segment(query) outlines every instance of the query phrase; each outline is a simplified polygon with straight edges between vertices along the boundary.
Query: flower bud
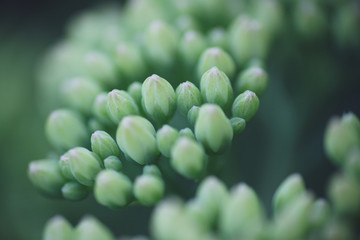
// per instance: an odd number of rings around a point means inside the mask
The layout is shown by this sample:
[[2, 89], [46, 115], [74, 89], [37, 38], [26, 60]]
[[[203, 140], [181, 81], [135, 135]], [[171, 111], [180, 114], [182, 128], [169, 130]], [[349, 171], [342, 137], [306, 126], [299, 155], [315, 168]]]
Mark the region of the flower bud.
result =
[[146, 164], [151, 162], [158, 157], [159, 153], [157, 146], [155, 135], [155, 129], [149, 121], [144, 118], [136, 116], [128, 116], [121, 121], [116, 134], [116, 139], [117, 143], [121, 150], [123, 152], [136, 162], [142, 165]]
[[168, 125], [164, 125], [161, 129], [158, 130], [156, 136], [157, 144], [158, 148], [161, 153], [162, 154], [167, 157], [170, 157], [171, 150], [179, 135], [177, 130]]
[[200, 107], [194, 106], [188, 111], [187, 116], [187, 118], [191, 125], [195, 125], [196, 120], [198, 116], [200, 109]]
[[223, 28], [217, 27], [218, 28], [213, 28], [208, 34], [208, 40], [211, 47], [215, 47], [218, 46], [223, 49], [227, 49], [228, 48], [228, 44], [227, 33]]
[[180, 137], [176, 142], [171, 151], [171, 164], [174, 169], [179, 173], [184, 176], [188, 178], [195, 179], [199, 178], [205, 170], [205, 154], [203, 149], [201, 145], [195, 141], [189, 138], [185, 137]]
[[117, 89], [110, 91], [108, 95], [107, 110], [109, 115], [113, 122], [117, 124], [126, 116], [131, 115], [135, 115], [139, 114], [139, 110], [137, 105], [132, 97], [126, 92], [122, 90], [115, 90]]
[[70, 157], [68, 152], [64, 154], [60, 157], [59, 165], [62, 175], [68, 180], [75, 180], [75, 178], [72, 173], [71, 170], [70, 161]]
[[98, 173], [101, 169], [100, 161], [97, 155], [84, 148], [80, 147], [77, 147], [70, 150], [66, 153], [68, 155], [72, 174], [78, 182], [86, 186], [93, 186], [95, 178]]
[[212, 104], [204, 104], [200, 109], [199, 115], [196, 121], [195, 126], [195, 134], [197, 139], [210, 151], [216, 153], [223, 151], [231, 142], [233, 137], [233, 130], [230, 122], [225, 115], [221, 108], [216, 105]]
[[176, 97], [175, 92], [169, 82], [162, 78], [154, 74], [147, 78], [144, 82], [142, 86], [142, 105], [145, 112], [154, 120], [156, 124], [161, 125], [165, 123], [171, 119], [174, 114], [176, 110]]
[[46, 224], [43, 234], [43, 240], [73, 240], [74, 234], [73, 229], [71, 225], [66, 219], [61, 216], [53, 216]]
[[128, 94], [132, 97], [140, 109], [141, 106], [142, 98], [142, 84], [139, 82], [132, 82], [134, 83], [130, 84], [127, 90]]
[[81, 146], [86, 144], [88, 140], [88, 132], [85, 125], [80, 117], [74, 112], [69, 110], [61, 109], [52, 112], [48, 118], [46, 124], [45, 129], [47, 138], [54, 147], [60, 150], [67, 150], [73, 147], [77, 146]]
[[306, 191], [305, 186], [305, 185], [301, 176], [302, 175], [296, 174], [292, 174], [285, 179], [277, 189], [273, 197], [273, 204], [274, 212], [277, 214], [281, 211], [293, 201]]
[[132, 195], [132, 184], [129, 178], [125, 175], [121, 173], [117, 172], [113, 170], [103, 170], [97, 175], [94, 190], [95, 197], [98, 202], [103, 205], [112, 208], [118, 208], [126, 206], [130, 202]]
[[228, 199], [226, 203], [222, 205], [224, 207], [221, 209], [219, 227], [221, 233], [224, 238], [229, 239], [254, 239], [260, 232], [264, 226], [264, 215], [263, 208], [255, 192], [249, 187], [245, 184], [239, 184], [232, 190]]
[[75, 230], [75, 238], [73, 239], [80, 240], [115, 240], [114, 236], [113, 235], [108, 228], [101, 223], [96, 219], [95, 218], [90, 216], [85, 216], [87, 217], [83, 218]]
[[259, 107], [259, 100], [255, 93], [251, 91], [247, 90], [236, 98], [232, 106], [232, 113], [233, 117], [237, 117], [242, 118], [246, 121], [249, 121], [254, 116], [257, 111]]
[[205, 230], [210, 231], [211, 228], [213, 224], [211, 216], [211, 212], [209, 212], [205, 205], [201, 204], [203, 203], [197, 199], [192, 199], [187, 202], [185, 206], [184, 213], [187, 219]]
[[151, 206], [157, 203], [163, 197], [165, 188], [163, 180], [159, 177], [154, 175], [145, 174], [147, 175], [142, 175], [136, 178], [134, 185], [134, 194], [137, 200], [142, 204], [147, 206]]
[[107, 93], [101, 93], [96, 97], [92, 108], [92, 112], [93, 114], [96, 118], [97, 119], [103, 123], [108, 124], [111, 122], [111, 118], [110, 117], [107, 109], [108, 95]]
[[62, 93], [64, 100], [67, 104], [69, 106], [85, 114], [90, 115], [94, 101], [96, 97], [100, 94], [102, 90], [97, 83], [85, 78], [78, 77], [67, 81], [62, 85]]
[[312, 228], [320, 228], [324, 226], [328, 221], [330, 217], [330, 206], [328, 202], [326, 200], [322, 199], [317, 199], [312, 205], [310, 212], [309, 221]]
[[65, 183], [65, 179], [62, 175], [57, 161], [48, 159], [45, 160], [41, 160], [33, 161], [29, 164], [28, 171], [28, 176], [33, 185], [39, 190], [43, 193], [48, 195], [52, 197], [61, 197], [61, 188]]
[[103, 124], [98, 121], [98, 120], [94, 118], [90, 118], [88, 122], [88, 128], [90, 131], [91, 132], [100, 131], [98, 130], [103, 130], [105, 128]]
[[183, 33], [185, 33], [194, 30], [199, 30], [199, 25], [193, 17], [189, 15], [182, 15], [178, 17], [175, 24], [176, 24], [177, 28]]
[[155, 165], [146, 165], [145, 167], [144, 165], [143, 171], [143, 175], [151, 175], [155, 176], [160, 177], [162, 176], [160, 171], [158, 167]]
[[351, 150], [349, 154], [348, 154], [345, 162], [344, 171], [346, 175], [355, 179], [360, 180], [360, 148], [356, 148], [352, 150]]
[[179, 137], [187, 137], [191, 139], [195, 140], [195, 136], [193, 132], [190, 128], [183, 128], [185, 129], [181, 129], [179, 132]]
[[89, 189], [83, 185], [80, 184], [76, 182], [68, 182], [61, 189], [63, 197], [66, 199], [74, 201], [81, 200], [87, 197], [88, 193], [89, 193]]
[[245, 90], [249, 90], [255, 93], [256, 95], [261, 96], [265, 91], [267, 87], [268, 83], [268, 77], [266, 73], [262, 68], [258, 67], [250, 67], [240, 74], [237, 80], [236, 85], [236, 89], [238, 93], [241, 93], [247, 91]]
[[193, 30], [191, 30], [186, 32], [180, 41], [179, 52], [181, 55], [186, 65], [190, 67], [194, 66], [197, 62], [201, 54], [204, 50], [206, 48], [207, 44], [204, 38], [201, 33], [198, 32]]
[[99, 155], [101, 159], [104, 159], [111, 155], [118, 156], [120, 153], [119, 149], [115, 141], [107, 132], [103, 131], [97, 131], [92, 134], [91, 139], [91, 147], [93, 152]]
[[246, 125], [246, 121], [244, 119], [236, 117], [232, 118], [230, 120], [234, 133], [234, 134], [238, 134], [240, 133], [245, 129]]
[[209, 103], [214, 103], [218, 105], [223, 109], [227, 109], [231, 103], [233, 99], [233, 92], [231, 84], [229, 79], [224, 72], [220, 71], [217, 67], [214, 67], [209, 70], [203, 74], [200, 84], [200, 88], [203, 100]]
[[182, 83], [178, 86], [176, 90], [177, 102], [177, 106], [179, 110], [182, 114], [187, 115], [190, 109], [194, 106], [200, 106], [202, 102], [202, 99], [200, 91], [194, 84], [188, 81], [187, 81], [183, 83]]
[[122, 162], [121, 161], [118, 157], [114, 156], [108, 156], [108, 157], [104, 159], [104, 163], [105, 169], [112, 169], [112, 170], [120, 172], [122, 170], [123, 166]]
[[197, 73], [199, 78], [201, 78], [203, 74], [214, 67], [216, 67], [221, 71], [225, 73], [229, 78], [233, 77], [235, 73], [235, 64], [230, 55], [220, 48], [214, 47], [215, 48], [210, 48], [203, 52], [200, 58], [197, 69]]

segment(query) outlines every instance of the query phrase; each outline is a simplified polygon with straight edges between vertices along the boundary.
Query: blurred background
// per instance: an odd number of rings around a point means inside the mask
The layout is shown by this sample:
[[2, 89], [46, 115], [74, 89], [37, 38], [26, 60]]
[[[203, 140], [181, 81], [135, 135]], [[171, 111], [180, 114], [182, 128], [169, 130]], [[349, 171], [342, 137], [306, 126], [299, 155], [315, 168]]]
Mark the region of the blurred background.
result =
[[[276, 40], [266, 66], [270, 76], [269, 88], [262, 99], [259, 113], [243, 133], [234, 140], [233, 148], [226, 153], [231, 160], [220, 175], [229, 187], [240, 181], [246, 182], [256, 190], [266, 206], [270, 207], [272, 194], [281, 181], [290, 173], [298, 172], [303, 175], [308, 188], [313, 190], [317, 196], [326, 196], [326, 187], [329, 176], [337, 170], [326, 157], [323, 150], [323, 136], [326, 125], [331, 116], [351, 111], [360, 116], [360, 47], [338, 47], [329, 33], [323, 34], [316, 42], [300, 38], [289, 30], [286, 35]], [[33, 188], [26, 175], [28, 163], [32, 160], [45, 157], [49, 147], [45, 140], [43, 127], [46, 115], [39, 110], [37, 75], [39, 64], [48, 49], [64, 35], [66, 24], [71, 16], [96, 5], [98, 1], [84, 0], [53, 2], [38, 0], [29, 1], [19, 0], [6, 0], [1, 3], [0, 14], [0, 194], [0, 239], [40, 239], [42, 229], [46, 221], [55, 214], [63, 214], [75, 225], [84, 214], [93, 214], [112, 229], [115, 235], [148, 233], [147, 223], [151, 209], [142, 207], [132, 207], [117, 211], [110, 210], [95, 203], [92, 197], [84, 201], [74, 203], [61, 200], [49, 199], [41, 195]]]

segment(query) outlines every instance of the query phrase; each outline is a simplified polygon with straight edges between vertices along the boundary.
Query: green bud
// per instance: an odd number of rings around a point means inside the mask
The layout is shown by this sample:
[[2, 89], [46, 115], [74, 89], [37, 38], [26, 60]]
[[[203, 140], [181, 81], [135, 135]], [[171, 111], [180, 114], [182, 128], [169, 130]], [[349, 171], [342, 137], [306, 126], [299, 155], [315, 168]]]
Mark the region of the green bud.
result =
[[98, 157], [93, 153], [86, 149], [81, 147], [77, 147], [68, 151], [66, 154], [69, 158], [70, 166], [72, 174], [78, 182], [86, 186], [93, 186], [95, 178], [98, 173], [101, 169], [101, 165], [100, 165]]
[[312, 205], [310, 212], [309, 221], [312, 228], [320, 228], [324, 226], [326, 224], [330, 217], [330, 207], [327, 201], [323, 199], [317, 199]]
[[189, 15], [181, 15], [176, 21], [176, 25], [179, 30], [184, 33], [184, 32], [188, 32], [192, 30], [197, 30], [200, 28], [199, 25], [193, 17]]
[[232, 118], [230, 120], [234, 133], [234, 134], [238, 134], [240, 133], [245, 129], [246, 125], [246, 121], [244, 119], [236, 117]]
[[240, 74], [237, 80], [236, 85], [237, 92], [241, 93], [247, 91], [245, 90], [249, 90], [255, 93], [256, 95], [261, 96], [265, 91], [267, 87], [268, 83], [268, 78], [267, 74], [262, 68], [258, 67], [250, 67], [244, 71]]
[[57, 197], [61, 196], [61, 187], [65, 184], [65, 179], [62, 175], [58, 163], [58, 161], [45, 159], [47, 160], [41, 160], [33, 161], [29, 164], [28, 171], [28, 176], [33, 185], [39, 190], [43, 193], [48, 195], [52, 197]]
[[219, 227], [221, 234], [227, 239], [256, 239], [256, 238], [262, 229], [264, 224], [264, 215], [263, 208], [255, 192], [249, 187], [245, 184], [239, 184], [232, 190], [228, 199], [226, 203], [222, 205], [220, 216]]
[[117, 89], [110, 91], [108, 95], [107, 110], [109, 115], [113, 122], [117, 124], [126, 116], [131, 115], [137, 115], [139, 114], [139, 110], [137, 105], [132, 97], [126, 92], [122, 90], [115, 90]]
[[198, 60], [201, 54], [204, 50], [206, 48], [207, 44], [204, 38], [201, 33], [198, 32], [193, 30], [191, 30], [186, 32], [180, 41], [179, 52], [181, 55], [186, 65], [190, 67], [194, 66]]
[[151, 206], [155, 204], [163, 197], [165, 188], [163, 180], [160, 177], [152, 175], [146, 174], [147, 175], [142, 175], [136, 178], [134, 185], [134, 194], [137, 200], [142, 204], [147, 206]]
[[199, 115], [196, 121], [195, 126], [195, 133], [196, 137], [206, 148], [212, 152], [217, 153], [223, 151], [231, 143], [233, 136], [233, 130], [230, 122], [225, 115], [221, 108], [216, 105], [212, 104], [204, 104], [200, 109]]
[[46, 224], [43, 234], [43, 240], [73, 240], [74, 234], [73, 229], [71, 225], [66, 219], [61, 216], [53, 216]]
[[120, 172], [122, 170], [123, 166], [122, 162], [121, 161], [118, 157], [114, 156], [108, 156], [108, 157], [104, 159], [104, 165], [106, 169], [110, 169]]
[[143, 171], [143, 175], [151, 175], [155, 176], [160, 177], [162, 176], [160, 171], [158, 167], [155, 165], [146, 165], [145, 167], [144, 165]]
[[96, 219], [95, 218], [90, 216], [85, 216], [87, 217], [83, 218], [75, 230], [75, 238], [73, 239], [80, 240], [115, 240], [114, 236], [113, 235], [108, 228], [101, 223]]
[[61, 172], [64, 177], [69, 180], [75, 180], [75, 178], [72, 173], [71, 170], [70, 161], [70, 157], [68, 153], [68, 152], [64, 154], [60, 157], [59, 165]]
[[179, 136], [182, 137], [187, 137], [191, 139], [195, 140], [195, 136], [193, 132], [190, 128], [183, 128], [185, 129], [181, 129], [179, 132]]
[[292, 174], [285, 179], [277, 189], [273, 197], [273, 208], [275, 213], [277, 214], [281, 212], [285, 207], [289, 205], [296, 199], [306, 191], [305, 186], [305, 185], [301, 176], [302, 175], [296, 174]]
[[67, 104], [69, 106], [87, 115], [91, 113], [92, 108], [95, 98], [101, 93], [101, 89], [98, 84], [88, 79], [79, 77], [66, 81], [62, 86], [62, 93], [64, 100]]
[[346, 175], [355, 179], [360, 180], [360, 149], [358, 148], [354, 148], [356, 149], [351, 150], [349, 154], [347, 156], [345, 163], [345, 173]]
[[85, 67], [89, 76], [103, 86], [108, 87], [112, 87], [117, 84], [117, 78], [115, 68], [113, 64], [109, 58], [107, 56], [100, 52], [94, 51], [87, 53], [85, 57]]
[[219, 27], [211, 30], [208, 34], [208, 40], [211, 47], [213, 47], [218, 46], [223, 49], [227, 49], [228, 48], [228, 44], [227, 33], [223, 28], [219, 28]]
[[203, 52], [200, 58], [197, 69], [197, 73], [199, 78], [203, 76], [203, 74], [214, 67], [216, 67], [223, 72], [230, 78], [234, 77], [235, 71], [235, 64], [230, 55], [220, 48], [214, 47], [215, 48], [210, 48]]
[[80, 146], [86, 144], [88, 140], [88, 132], [85, 125], [80, 117], [75, 112], [64, 109], [60, 109], [52, 112], [49, 116], [46, 123], [45, 129], [47, 138], [54, 147], [61, 150], [67, 150], [71, 148], [76, 146]]
[[128, 93], [134, 100], [138, 106], [139, 107], [141, 107], [142, 97], [142, 84], [139, 82], [132, 82], [134, 83], [130, 84], [127, 91]]
[[246, 121], [249, 121], [254, 116], [257, 111], [259, 107], [259, 100], [255, 93], [251, 91], [247, 90], [236, 98], [232, 106], [232, 113], [233, 117], [237, 117], [242, 118]]
[[190, 109], [194, 106], [200, 106], [202, 102], [202, 99], [200, 91], [194, 84], [188, 81], [187, 81], [183, 83], [182, 83], [178, 86], [176, 90], [177, 102], [177, 106], [179, 110], [182, 114], [187, 115]]
[[204, 101], [217, 104], [224, 109], [228, 108], [231, 103], [233, 99], [233, 92], [231, 84], [229, 79], [224, 72], [220, 71], [217, 67], [214, 67], [204, 73], [201, 79], [200, 86], [201, 93]]
[[92, 132], [98, 131], [99, 130], [103, 130], [104, 128], [104, 127], [98, 120], [94, 118], [90, 118], [88, 122], [88, 129]]
[[121, 150], [123, 152], [136, 162], [142, 165], [151, 162], [158, 157], [159, 153], [157, 146], [155, 135], [155, 129], [149, 121], [144, 118], [137, 116], [128, 116], [121, 121], [116, 134], [116, 139], [117, 143]]
[[195, 141], [187, 137], [180, 137], [176, 142], [171, 151], [171, 164], [174, 169], [179, 173], [184, 176], [188, 178], [196, 179], [200, 177], [204, 171], [206, 162], [205, 159], [205, 154], [203, 149], [201, 145]]
[[188, 111], [187, 116], [187, 118], [191, 125], [195, 125], [196, 121], [197, 118], [200, 110], [200, 107], [194, 106]]
[[126, 206], [130, 202], [132, 195], [132, 184], [129, 178], [125, 175], [116, 171], [106, 169], [108, 170], [103, 170], [97, 175], [94, 190], [95, 197], [98, 202], [103, 205], [112, 208], [118, 208]]
[[171, 150], [179, 135], [177, 130], [168, 125], [164, 125], [161, 129], [158, 130], [156, 135], [157, 145], [158, 148], [161, 153], [162, 154], [167, 157], [170, 157], [171, 151]]
[[107, 101], [108, 94], [106, 93], [100, 93], [96, 98], [93, 105], [92, 110], [93, 115], [100, 121], [107, 124], [111, 121], [109, 114], [107, 110], [107, 105], [108, 99]]
[[169, 82], [155, 74], [147, 78], [144, 82], [142, 86], [142, 106], [145, 111], [157, 124], [161, 125], [165, 123], [171, 119], [174, 114], [176, 110], [176, 97], [175, 92], [173, 88]]
[[76, 182], [68, 182], [61, 189], [63, 197], [66, 199], [75, 201], [84, 199], [85, 198], [86, 198], [89, 192], [89, 189], [83, 185], [80, 184]]
[[97, 131], [92, 134], [91, 139], [91, 147], [93, 152], [99, 155], [101, 159], [104, 159], [111, 155], [118, 156], [120, 153], [119, 149], [115, 141], [107, 132], [103, 131]]
[[202, 202], [197, 199], [192, 199], [186, 203], [184, 211], [186, 217], [195, 224], [202, 228], [204, 228], [204, 230], [210, 231], [212, 224], [213, 224], [211, 216], [211, 212], [206, 209], [206, 206], [202, 204]]

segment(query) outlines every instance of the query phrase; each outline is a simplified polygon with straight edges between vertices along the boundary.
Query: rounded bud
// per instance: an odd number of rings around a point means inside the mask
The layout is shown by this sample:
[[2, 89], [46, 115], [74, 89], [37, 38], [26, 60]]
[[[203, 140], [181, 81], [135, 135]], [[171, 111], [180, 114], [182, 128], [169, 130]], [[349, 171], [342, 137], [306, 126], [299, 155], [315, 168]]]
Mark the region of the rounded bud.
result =
[[48, 220], [44, 229], [43, 236], [42, 240], [55, 240], [53, 239], [60, 240], [72, 240], [74, 236], [74, 232], [72, 227], [70, 223], [64, 218], [61, 216], [55, 216]]
[[211, 69], [211, 68], [216, 67], [223, 72], [230, 78], [234, 77], [235, 71], [235, 64], [230, 55], [220, 48], [216, 47], [215, 47], [207, 49], [203, 52], [200, 58], [197, 69], [197, 73], [199, 78], [206, 72]]
[[188, 111], [187, 116], [187, 118], [191, 125], [195, 125], [196, 120], [199, 114], [200, 108], [201, 107], [194, 106]]
[[154, 175], [148, 174], [144, 175], [142, 175], [136, 178], [134, 185], [134, 194], [137, 200], [142, 204], [147, 206], [151, 206], [157, 203], [163, 197], [165, 188], [163, 180], [159, 177]]
[[184, 176], [188, 178], [195, 179], [199, 178], [203, 173], [205, 169], [205, 163], [206, 165], [205, 157], [205, 153], [201, 145], [195, 141], [187, 137], [180, 137], [176, 142], [174, 146], [171, 151], [171, 164], [174, 169], [179, 173]]
[[114, 156], [108, 156], [108, 157], [104, 159], [104, 163], [105, 169], [110, 169], [120, 172], [122, 170], [123, 166], [123, 165], [121, 161], [118, 157]]
[[183, 83], [182, 83], [178, 86], [176, 90], [177, 102], [177, 106], [179, 110], [182, 114], [187, 115], [190, 109], [194, 106], [200, 106], [202, 102], [202, 99], [200, 91], [194, 84], [188, 81], [187, 81]]
[[233, 92], [231, 84], [229, 79], [224, 72], [220, 71], [217, 67], [213, 67], [202, 75], [201, 79], [200, 86], [201, 93], [204, 101], [210, 103], [214, 103], [220, 106], [221, 108], [226, 109], [229, 107], [233, 99]]
[[176, 95], [174, 90], [170, 83], [164, 79], [155, 74], [147, 78], [144, 82], [142, 86], [142, 105], [145, 112], [153, 119], [156, 124], [161, 125], [165, 123], [171, 119], [174, 114], [176, 110]]
[[242, 118], [246, 121], [249, 121], [254, 116], [257, 111], [259, 107], [259, 100], [255, 93], [251, 91], [247, 90], [236, 98], [232, 106], [232, 113], [233, 117], [237, 117]]
[[181, 129], [179, 132], [179, 136], [182, 137], [187, 137], [191, 139], [195, 140], [195, 136], [193, 132], [190, 128], [183, 128], [185, 129]]
[[192, 16], [188, 15], [180, 15], [177, 19], [175, 25], [176, 23], [177, 28], [183, 33], [193, 30], [197, 30], [200, 28], [198, 23]]
[[318, 229], [322, 227], [327, 223], [330, 218], [331, 211], [329, 203], [324, 199], [317, 199], [312, 205], [310, 212], [309, 221], [312, 228], [316, 228]]
[[111, 122], [111, 119], [108, 112], [107, 107], [108, 99], [107, 101], [108, 95], [107, 93], [101, 93], [96, 97], [92, 108], [92, 112], [93, 114], [96, 118], [97, 119], [103, 123], [109, 124], [107, 123]]
[[69, 106], [87, 115], [91, 113], [92, 108], [95, 98], [100, 94], [102, 90], [97, 83], [88, 79], [79, 77], [67, 81], [63, 83], [62, 88], [62, 93], [64, 100], [67, 104]]
[[101, 223], [96, 219], [95, 218], [90, 216], [85, 216], [78, 225], [75, 230], [75, 238], [73, 239], [80, 240], [115, 240], [115, 238], [108, 228]]
[[52, 112], [49, 116], [46, 122], [45, 129], [46, 134], [47, 138], [54, 147], [60, 150], [67, 150], [73, 147], [85, 145], [88, 141], [88, 132], [86, 127], [79, 115], [72, 111], [64, 109], [60, 109]]
[[246, 121], [244, 119], [236, 117], [232, 118], [230, 120], [234, 133], [234, 134], [238, 134], [240, 133], [245, 129], [246, 125]]
[[250, 67], [241, 73], [238, 78], [236, 84], [236, 89], [238, 93], [241, 93], [247, 91], [245, 90], [249, 90], [255, 93], [256, 95], [261, 96], [265, 91], [267, 87], [268, 83], [268, 78], [267, 74], [262, 68], [258, 67]]
[[228, 44], [227, 33], [224, 28], [216, 27], [218, 28], [213, 28], [208, 34], [208, 38], [207, 36], [210, 46], [213, 47], [218, 46], [223, 49], [227, 49], [228, 48]]
[[108, 93], [107, 110], [109, 115], [113, 122], [117, 124], [126, 116], [131, 115], [137, 115], [139, 114], [139, 110], [137, 105], [132, 97], [126, 92], [122, 90], [117, 90], [115, 89]]
[[94, 190], [95, 197], [98, 202], [103, 205], [112, 208], [118, 208], [126, 206], [130, 202], [132, 195], [132, 184], [129, 178], [125, 175], [116, 171], [106, 169], [108, 170], [103, 170], [97, 175]]
[[120, 123], [116, 135], [116, 139], [117, 143], [121, 150], [123, 152], [136, 162], [142, 165], [146, 164], [151, 162], [158, 157], [159, 153], [157, 146], [155, 135], [156, 133], [154, 128], [150, 122], [144, 118], [137, 116], [128, 116], [123, 119]]
[[168, 125], [164, 125], [161, 129], [158, 130], [156, 136], [157, 144], [158, 148], [161, 153], [162, 154], [167, 157], [170, 157], [171, 150], [179, 135], [177, 130]]
[[145, 167], [144, 165], [143, 171], [143, 175], [151, 175], [159, 177], [163, 176], [162, 175], [159, 169], [156, 165], [146, 165]]
[[206, 48], [207, 44], [204, 38], [201, 33], [198, 32], [193, 30], [188, 30], [190, 31], [185, 32], [184, 35], [180, 41], [179, 52], [181, 55], [184, 61], [187, 66], [192, 67], [195, 65], [204, 49]]
[[196, 121], [195, 126], [195, 133], [196, 137], [206, 148], [208, 150], [214, 153], [222, 152], [231, 142], [233, 137], [233, 130], [231, 124], [229, 120], [221, 109], [221, 108], [216, 105], [212, 104], [205, 104], [200, 108], [199, 115]]
[[139, 82], [132, 82], [134, 83], [130, 84], [127, 90], [128, 94], [132, 97], [138, 106], [140, 108], [141, 108], [142, 100], [142, 84]]
[[107, 132], [103, 131], [96, 131], [92, 134], [91, 139], [91, 148], [93, 152], [100, 156], [101, 159], [104, 159], [110, 156], [115, 155], [113, 156], [118, 156], [120, 153], [119, 149], [115, 141]]
[[90, 118], [88, 121], [88, 130], [89, 128], [90, 132], [94, 132], [99, 130], [103, 130], [105, 128], [103, 124], [98, 121], [98, 120], [94, 118]]
[[344, 171], [346, 175], [355, 179], [360, 180], [360, 148], [356, 148], [352, 150], [351, 150], [349, 154], [348, 154], [345, 162]]
[[61, 188], [65, 183], [65, 179], [62, 175], [58, 163], [59, 162], [55, 160], [51, 160], [45, 159], [47, 160], [41, 160], [33, 161], [29, 164], [28, 171], [28, 176], [33, 185], [39, 190], [43, 193], [52, 197], [61, 197]]
[[62, 175], [68, 180], [75, 180], [75, 178], [72, 173], [71, 170], [70, 162], [70, 158], [68, 152], [64, 154], [60, 157], [59, 165]]
[[89, 189], [83, 185], [80, 184], [76, 182], [68, 182], [61, 189], [63, 197], [66, 199], [74, 201], [81, 200], [87, 197], [89, 192]]

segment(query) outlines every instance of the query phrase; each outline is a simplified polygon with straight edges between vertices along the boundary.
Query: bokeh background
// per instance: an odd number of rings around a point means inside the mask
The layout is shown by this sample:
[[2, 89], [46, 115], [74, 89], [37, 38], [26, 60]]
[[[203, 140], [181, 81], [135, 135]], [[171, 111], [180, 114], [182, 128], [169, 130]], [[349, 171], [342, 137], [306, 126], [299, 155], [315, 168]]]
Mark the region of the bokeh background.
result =
[[[325, 156], [323, 149], [323, 135], [326, 124], [331, 116], [341, 114], [351, 110], [360, 117], [360, 48], [352, 47], [345, 48], [337, 46], [329, 32], [315, 41], [301, 39], [289, 30], [286, 36], [279, 37], [275, 42], [266, 67], [270, 75], [269, 89], [262, 99], [259, 113], [243, 133], [235, 138], [232, 148], [226, 153], [230, 161], [225, 165], [225, 169], [219, 174], [229, 186], [244, 180], [257, 191], [265, 205], [269, 208], [273, 192], [282, 180], [291, 173], [298, 172], [302, 174], [308, 187], [318, 196], [326, 196], [326, 187], [329, 176], [337, 170]], [[30, 161], [44, 157], [49, 147], [45, 140], [43, 127], [46, 115], [39, 110], [37, 75], [40, 61], [51, 46], [64, 35], [66, 23], [72, 15], [99, 4], [92, 0], [54, 1], [32, 0], [3, 0], [0, 9], [0, 196], [0, 239], [12, 240], [23, 239], [40, 239], [42, 229], [47, 219], [56, 214], [63, 214], [75, 225], [84, 214], [93, 214], [112, 229], [115, 235], [148, 233], [147, 223], [151, 209], [142, 207], [133, 207], [118, 211], [112, 211], [95, 203], [92, 197], [84, 201], [75, 203], [58, 200], [49, 199], [39, 194], [32, 186], [27, 177], [27, 166]]]

